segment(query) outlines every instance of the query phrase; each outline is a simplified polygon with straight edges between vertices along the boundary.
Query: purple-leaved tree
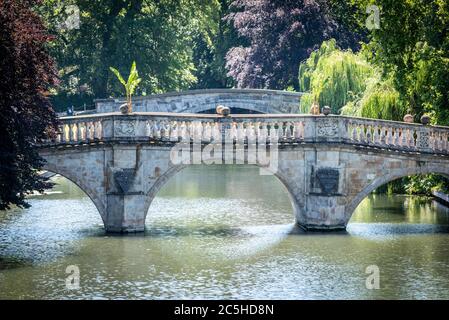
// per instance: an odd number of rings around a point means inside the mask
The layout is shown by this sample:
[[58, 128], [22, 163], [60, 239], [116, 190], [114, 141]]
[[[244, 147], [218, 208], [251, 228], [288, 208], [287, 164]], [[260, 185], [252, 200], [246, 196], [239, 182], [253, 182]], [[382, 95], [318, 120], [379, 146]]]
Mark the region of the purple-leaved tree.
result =
[[47, 54], [46, 45], [52, 38], [48, 35], [40, 18], [32, 9], [40, 2], [36, 0], [0, 0], [0, 172], [0, 210], [8, 209], [13, 205], [24, 207], [28, 206], [25, 196], [35, 190], [42, 191], [52, 185], [36, 172], [43, 166], [43, 160], [37, 152], [36, 145], [44, 139], [53, 134], [57, 129], [57, 119], [47, 97], [49, 90], [57, 84], [57, 73], [53, 59]]
[[232, 23], [240, 36], [248, 41], [249, 45], [231, 48], [228, 52], [226, 58], [226, 66], [228, 70], [228, 75], [234, 78], [240, 88], [259, 88], [282, 89], [292, 86], [297, 90], [298, 82], [297, 78], [299, 63], [308, 57], [312, 51], [318, 48], [325, 39], [336, 38], [341, 47], [357, 46], [356, 36], [343, 27], [332, 14], [332, 8], [331, 1], [317, 0], [235, 0], [231, 7], [233, 11], [225, 18]]

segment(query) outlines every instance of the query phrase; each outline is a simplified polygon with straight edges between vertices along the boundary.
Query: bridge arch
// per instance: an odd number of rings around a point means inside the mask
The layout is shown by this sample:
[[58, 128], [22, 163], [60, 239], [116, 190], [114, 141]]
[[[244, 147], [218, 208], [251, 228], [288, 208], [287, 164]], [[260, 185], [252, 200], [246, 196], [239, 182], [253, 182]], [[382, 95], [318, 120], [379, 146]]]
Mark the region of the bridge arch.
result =
[[[237, 110], [248, 110], [248, 113], [270, 113], [274, 114], [287, 113], [297, 113], [302, 93], [276, 90], [256, 89], [203, 89], [199, 90], [192, 90], [151, 95], [133, 98], [133, 112], [162, 112], [185, 113], [203, 113], [209, 110], [215, 110], [217, 105], [224, 105]], [[95, 101], [96, 109], [96, 113], [118, 112], [119, 106], [123, 103], [124, 98], [116, 99], [99, 99]]]
[[449, 169], [444, 166], [426, 165], [421, 166], [417, 165], [416, 167], [411, 167], [392, 170], [388, 173], [384, 175], [380, 176], [376, 178], [364, 187], [356, 196], [351, 198], [346, 208], [347, 218], [348, 222], [356, 209], [363, 200], [370, 194], [375, 190], [383, 185], [398, 179], [409, 176], [421, 174], [439, 174], [448, 178], [449, 178]]
[[87, 195], [92, 202], [96, 208], [104, 224], [106, 218], [105, 215], [105, 209], [104, 205], [101, 201], [100, 196], [92, 189], [88, 182], [80, 178], [76, 173], [66, 170], [55, 165], [47, 162], [42, 169], [59, 175], [65, 178], [76, 185], [79, 188]]
[[[182, 164], [180, 165], [174, 165], [170, 167], [163, 173], [157, 179], [146, 194], [144, 210], [145, 213], [144, 218], [146, 220], [148, 212], [150, 208], [151, 204], [158, 193], [176, 174], [185, 169], [192, 166], [188, 164]], [[276, 178], [284, 188], [288, 195], [290, 201], [294, 216], [295, 217], [304, 213], [304, 204], [298, 200], [295, 196], [295, 194], [291, 188], [292, 184], [288, 180], [287, 176], [283, 174], [283, 172], [279, 170], [274, 172], [269, 169], [264, 167], [264, 169], [271, 172]], [[257, 165], [252, 165], [261, 168], [263, 167]]]

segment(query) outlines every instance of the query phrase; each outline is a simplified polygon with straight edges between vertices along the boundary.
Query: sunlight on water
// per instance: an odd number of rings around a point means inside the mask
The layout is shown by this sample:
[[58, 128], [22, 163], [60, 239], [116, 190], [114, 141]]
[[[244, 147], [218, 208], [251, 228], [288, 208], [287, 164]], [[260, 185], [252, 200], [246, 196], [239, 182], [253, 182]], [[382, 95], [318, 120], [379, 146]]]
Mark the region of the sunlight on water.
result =
[[[117, 236], [106, 235], [98, 212], [88, 197], [74, 185], [63, 178], [56, 177], [57, 186], [45, 195], [30, 197], [31, 209], [16, 209], [0, 213], [0, 298], [65, 299], [202, 299], [239, 298], [262, 299], [360, 299], [391, 298], [400, 299], [423, 298], [449, 298], [449, 210], [433, 201], [401, 196], [372, 195], [364, 200], [354, 214], [346, 232], [325, 234], [321, 233], [306, 234], [295, 226], [293, 212], [287, 192], [281, 183], [273, 176], [260, 176], [257, 168], [244, 166], [201, 166], [186, 169], [175, 176], [161, 191], [152, 204], [146, 219], [146, 232], [141, 235]], [[367, 290], [365, 286], [365, 267], [373, 264], [378, 265], [381, 272], [381, 290]], [[81, 289], [72, 291], [65, 289], [66, 268], [69, 264], [79, 266], [81, 274]]]

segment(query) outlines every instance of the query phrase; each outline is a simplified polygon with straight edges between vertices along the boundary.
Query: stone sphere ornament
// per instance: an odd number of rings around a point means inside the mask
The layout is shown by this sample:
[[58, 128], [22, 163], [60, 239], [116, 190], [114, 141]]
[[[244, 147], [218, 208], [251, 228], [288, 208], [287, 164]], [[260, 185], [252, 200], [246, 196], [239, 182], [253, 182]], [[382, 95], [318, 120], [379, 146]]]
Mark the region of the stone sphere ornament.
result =
[[220, 115], [225, 116], [225, 117], [230, 115], [230, 108], [222, 105], [218, 105], [216, 108], [216, 113]]
[[412, 123], [414, 122], [414, 118], [413, 115], [409, 114], [407, 114], [403, 117], [403, 121], [407, 123]]
[[320, 108], [318, 103], [316, 102], [315, 102], [311, 105], [310, 112], [313, 115], [319, 115], [320, 113]]
[[322, 110], [322, 113], [326, 116], [328, 116], [331, 112], [331, 108], [328, 106], [324, 106]]
[[124, 114], [128, 114], [128, 105], [129, 104], [125, 103], [121, 105], [120, 106], [119, 108], [121, 113]]
[[430, 116], [429, 116], [425, 114], [420, 118], [422, 119], [420, 119], [422, 124], [424, 125], [428, 125], [430, 122]]

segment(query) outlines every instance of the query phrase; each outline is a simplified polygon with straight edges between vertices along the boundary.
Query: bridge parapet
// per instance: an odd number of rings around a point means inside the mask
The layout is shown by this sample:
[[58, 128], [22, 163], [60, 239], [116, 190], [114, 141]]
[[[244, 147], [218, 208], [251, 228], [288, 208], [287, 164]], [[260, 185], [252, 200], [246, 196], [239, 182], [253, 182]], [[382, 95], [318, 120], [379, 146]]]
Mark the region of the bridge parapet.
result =
[[118, 113], [83, 116], [61, 118], [60, 130], [58, 136], [53, 140], [46, 141], [44, 145], [79, 145], [98, 142], [131, 141], [176, 142], [183, 141], [220, 142], [226, 139], [235, 143], [271, 143], [276, 142], [284, 144], [313, 143], [340, 143], [387, 149], [440, 154], [449, 154], [449, 127], [433, 126], [426, 126], [401, 122], [339, 116], [320, 116], [291, 114], [235, 115], [228, 117], [217, 115], [162, 113], [134, 113], [130, 115], [123, 115]]
[[[207, 89], [203, 90], [190, 90], [183, 92], [174, 92], [162, 94], [155, 94], [133, 98], [133, 110], [136, 112], [163, 112], [186, 113], [199, 113], [215, 109], [217, 105], [223, 105], [233, 108], [242, 109], [259, 113], [295, 113], [299, 108], [299, 104], [302, 93], [273, 90], [257, 89]], [[104, 99], [96, 100], [96, 113], [115, 112], [126, 99], [120, 98], [118, 99]]]
[[[135, 113], [127, 115], [111, 113], [61, 118], [59, 134], [56, 138], [40, 146], [39, 154], [46, 160], [44, 169], [63, 175], [81, 187], [92, 200], [103, 218], [106, 230], [113, 232], [136, 232], [144, 230], [146, 213], [153, 199], [165, 183], [177, 172], [192, 164], [212, 163], [231, 164], [254, 164], [275, 175], [283, 183], [292, 199], [292, 207], [298, 224], [306, 229], [325, 230], [339, 230], [345, 228], [352, 213], [365, 196], [383, 184], [408, 175], [434, 173], [449, 176], [449, 127], [428, 126], [399, 122], [329, 115], [271, 114], [222, 116], [218, 115], [166, 113]], [[199, 141], [204, 148], [194, 148]], [[236, 145], [227, 148], [229, 141]]]

